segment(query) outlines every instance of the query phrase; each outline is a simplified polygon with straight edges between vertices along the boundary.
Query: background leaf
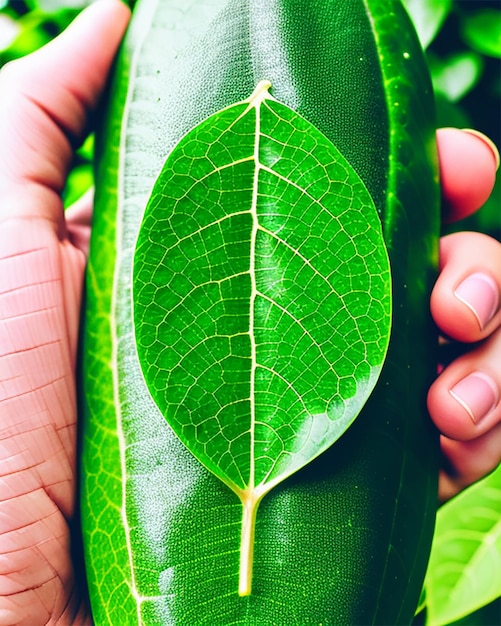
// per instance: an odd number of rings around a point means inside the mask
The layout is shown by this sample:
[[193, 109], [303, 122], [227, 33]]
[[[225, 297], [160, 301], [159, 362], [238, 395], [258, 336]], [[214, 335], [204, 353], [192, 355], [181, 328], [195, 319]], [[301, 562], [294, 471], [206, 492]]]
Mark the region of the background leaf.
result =
[[480, 78], [483, 70], [483, 64], [482, 57], [478, 54], [472, 51], [461, 51], [445, 59], [440, 59], [430, 54], [429, 62], [435, 93], [446, 97], [449, 102], [457, 102], [462, 98], [473, 88]]
[[501, 58], [501, 10], [499, 9], [485, 9], [478, 12], [465, 18], [462, 24], [462, 35], [465, 42], [480, 53], [499, 58]]
[[420, 40], [423, 49], [426, 49], [433, 40], [447, 17], [452, 7], [452, 0], [403, 0], [403, 3], [412, 19]]
[[496, 599], [501, 595], [501, 519], [499, 513], [499, 507], [501, 500], [501, 465], [499, 468], [481, 482], [472, 486], [441, 507], [438, 513], [436, 530], [425, 584], [427, 608], [427, 626], [442, 626], [463, 617]]

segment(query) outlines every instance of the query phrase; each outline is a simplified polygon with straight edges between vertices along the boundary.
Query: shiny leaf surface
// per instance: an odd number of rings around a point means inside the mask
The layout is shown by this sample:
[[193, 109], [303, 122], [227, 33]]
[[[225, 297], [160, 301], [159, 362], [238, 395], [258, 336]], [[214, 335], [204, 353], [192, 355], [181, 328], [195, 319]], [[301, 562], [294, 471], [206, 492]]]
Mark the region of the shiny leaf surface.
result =
[[[115, 72], [104, 126], [99, 135], [95, 209], [88, 277], [84, 359], [82, 505], [87, 570], [94, 622], [104, 624], [294, 626], [410, 623], [418, 601], [431, 542], [436, 506], [438, 440], [425, 411], [426, 390], [435, 368], [435, 337], [427, 306], [437, 260], [438, 202], [431, 86], [417, 38], [399, 1], [387, 0], [196, 0], [139, 0]], [[392, 267], [393, 315], [390, 348], [379, 381], [358, 418], [335, 445], [272, 490], [261, 502], [257, 517], [252, 595], [242, 598], [237, 595], [242, 508], [234, 494], [194, 458], [171, 429], [148, 391], [137, 355], [132, 306], [133, 256], [145, 208], [168, 155], [187, 132], [212, 114], [246, 98], [264, 77], [273, 82], [273, 96], [316, 126], [338, 148], [366, 185], [380, 216]]]

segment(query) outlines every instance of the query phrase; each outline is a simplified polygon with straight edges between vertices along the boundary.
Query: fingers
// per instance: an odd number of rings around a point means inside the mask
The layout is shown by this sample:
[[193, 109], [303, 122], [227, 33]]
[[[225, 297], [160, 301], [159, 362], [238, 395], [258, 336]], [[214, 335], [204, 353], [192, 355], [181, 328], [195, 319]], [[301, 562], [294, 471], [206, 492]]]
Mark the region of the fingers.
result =
[[440, 166], [441, 187], [444, 201], [443, 206], [443, 220], [447, 223], [461, 219], [472, 213], [482, 206], [488, 198], [494, 186], [496, 171], [499, 166], [499, 153], [496, 147], [487, 137], [474, 131], [463, 131], [452, 128], [444, 128], [437, 131], [437, 138]]
[[62, 219], [62, 209], [59, 196], [65, 182], [75, 143], [83, 137], [89, 116], [96, 106], [104, 86], [109, 70], [129, 17], [129, 9], [117, 0], [99, 0], [80, 15], [68, 29], [51, 43], [35, 53], [5, 66], [0, 75], [0, 220], [13, 217], [43, 217], [59, 223]]
[[501, 360], [501, 312], [500, 308], [501, 278], [501, 244], [488, 236], [477, 233], [458, 233], [443, 238], [441, 242], [441, 272], [432, 294], [431, 309], [435, 321], [443, 333], [454, 340], [462, 342], [476, 342], [484, 340], [478, 347], [452, 362], [437, 379], [430, 389], [428, 399], [429, 410], [437, 426], [446, 436], [462, 440], [472, 439], [481, 436], [501, 420], [501, 410], [499, 406], [501, 383], [501, 371], [499, 367]]
[[491, 337], [474, 350], [463, 355], [450, 364], [431, 386], [428, 396], [428, 405], [430, 413], [436, 425], [445, 436], [462, 441], [472, 440], [482, 436], [501, 422], [500, 392], [501, 388], [501, 371], [499, 367], [501, 360], [501, 330], [498, 329]]
[[442, 472], [440, 482], [441, 498], [449, 497], [495, 468], [501, 460], [501, 342], [501, 243], [485, 235], [465, 232], [444, 237], [441, 242], [441, 272], [432, 294], [431, 305], [433, 317], [444, 334], [457, 341], [474, 343], [474, 348], [453, 361], [431, 386], [428, 396], [428, 406], [431, 417], [442, 434], [442, 450], [451, 469], [450, 473]]
[[[474, 349], [452, 362], [431, 386], [428, 396], [428, 408], [433, 421], [442, 433], [441, 442], [442, 452], [448, 467], [440, 473], [439, 494], [442, 500], [448, 499], [465, 487], [493, 470], [501, 461], [501, 372], [499, 366], [501, 359], [501, 319], [500, 304], [501, 282], [501, 246], [497, 241], [479, 233], [458, 233], [441, 239], [441, 272], [432, 294], [431, 308], [434, 319], [444, 335], [463, 343], [482, 342]], [[437, 132], [443, 200], [443, 219], [447, 222], [458, 220], [477, 210], [488, 198], [494, 185], [499, 156], [496, 147], [484, 136], [455, 129], [442, 129]]]
[[443, 333], [455, 340], [463, 342], [474, 342], [484, 339], [501, 324], [500, 296], [501, 292], [501, 244], [494, 239], [480, 233], [462, 232], [441, 238], [440, 257], [441, 271], [431, 297], [431, 311], [435, 321]]
[[447, 500], [472, 483], [482, 478], [497, 467], [501, 460], [501, 424], [498, 424], [489, 432], [471, 441], [457, 441], [441, 436], [441, 443], [442, 452], [446, 458], [447, 464], [452, 470], [449, 474], [446, 470], [441, 472], [439, 484], [439, 496], [442, 501]]

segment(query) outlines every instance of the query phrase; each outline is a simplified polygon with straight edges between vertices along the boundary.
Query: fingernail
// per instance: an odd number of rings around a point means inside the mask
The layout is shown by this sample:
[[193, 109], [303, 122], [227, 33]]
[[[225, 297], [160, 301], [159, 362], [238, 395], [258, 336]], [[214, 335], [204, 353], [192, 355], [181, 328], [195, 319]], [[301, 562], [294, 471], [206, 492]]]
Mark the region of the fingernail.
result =
[[482, 331], [496, 313], [499, 306], [499, 290], [495, 281], [487, 275], [483, 273], [477, 272], [469, 276], [461, 282], [455, 290], [454, 295], [472, 311], [478, 322]]
[[469, 414], [474, 424], [477, 424], [493, 410], [499, 401], [499, 392], [497, 386], [490, 376], [481, 372], [475, 372], [470, 374], [460, 381], [448, 391], [451, 395]]
[[463, 131], [473, 135], [480, 139], [482, 141], [489, 147], [493, 154], [495, 160], [496, 166], [496, 172], [499, 168], [500, 164], [500, 155], [497, 147], [491, 139], [484, 134], [479, 131], [474, 129], [464, 128]]

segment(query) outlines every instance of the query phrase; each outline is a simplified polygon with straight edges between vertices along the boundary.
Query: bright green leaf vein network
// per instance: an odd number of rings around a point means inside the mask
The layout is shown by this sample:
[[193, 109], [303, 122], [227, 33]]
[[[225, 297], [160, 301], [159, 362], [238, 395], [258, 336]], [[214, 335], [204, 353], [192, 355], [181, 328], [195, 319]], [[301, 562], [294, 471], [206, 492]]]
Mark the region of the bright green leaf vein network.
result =
[[157, 180], [143, 218], [134, 259], [134, 323], [138, 355], [148, 389], [168, 423], [191, 452], [239, 496], [244, 505], [252, 500], [255, 509], [265, 493], [334, 443], [357, 416], [378, 379], [385, 357], [391, 326], [391, 283], [388, 257], [376, 209], [360, 178], [331, 142], [309, 122], [268, 94], [269, 83], [262, 81], [248, 100], [232, 105], [203, 121], [186, 135], [171, 152]]

